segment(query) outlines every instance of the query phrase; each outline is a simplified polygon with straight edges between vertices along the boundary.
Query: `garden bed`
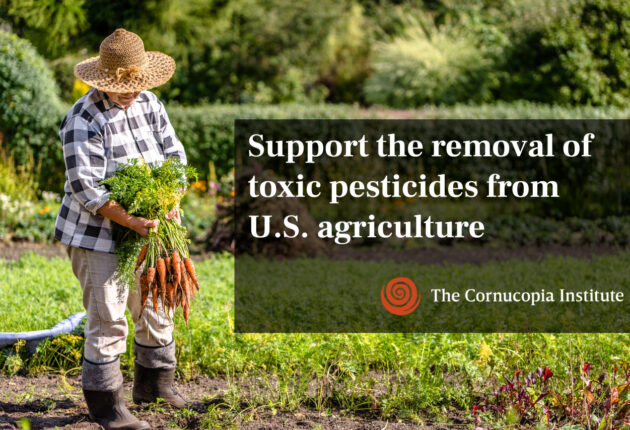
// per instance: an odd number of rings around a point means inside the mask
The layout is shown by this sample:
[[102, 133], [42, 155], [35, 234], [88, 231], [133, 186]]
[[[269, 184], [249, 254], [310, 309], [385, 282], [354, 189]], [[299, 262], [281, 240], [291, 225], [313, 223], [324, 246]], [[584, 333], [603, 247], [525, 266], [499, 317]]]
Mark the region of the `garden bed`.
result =
[[[199, 402], [189, 409], [175, 412], [159, 403], [140, 408], [130, 403], [130, 409], [140, 418], [150, 423], [152, 429], [193, 428], [230, 428], [234, 423], [243, 429], [308, 429], [312, 428], [378, 430], [385, 428], [396, 430], [417, 429], [417, 423], [375, 419], [368, 414], [346, 415], [337, 408], [321, 412], [311, 410], [303, 407], [290, 412], [265, 408], [257, 408], [241, 411], [230, 411], [224, 399], [229, 395], [228, 381], [223, 377], [200, 377], [185, 384], [178, 384], [177, 389], [186, 397], [192, 399], [205, 399], [207, 403]], [[0, 429], [5, 425], [18, 427], [21, 420], [29, 420], [34, 429], [52, 429], [66, 426], [75, 429], [99, 429], [99, 426], [89, 421], [81, 392], [80, 377], [47, 374], [34, 377], [14, 377], [9, 379], [0, 377], [0, 394], [4, 401], [0, 403]], [[472, 420], [462, 411], [453, 410], [440, 419], [423, 417], [424, 429], [465, 429]], [[131, 393], [132, 381], [125, 380], [126, 393]]]

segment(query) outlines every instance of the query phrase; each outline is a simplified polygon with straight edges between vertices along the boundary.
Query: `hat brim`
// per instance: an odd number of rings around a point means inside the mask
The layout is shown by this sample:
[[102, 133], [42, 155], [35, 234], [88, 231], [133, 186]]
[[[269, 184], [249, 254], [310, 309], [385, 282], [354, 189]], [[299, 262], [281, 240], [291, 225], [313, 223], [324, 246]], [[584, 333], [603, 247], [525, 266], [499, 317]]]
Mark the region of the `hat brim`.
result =
[[146, 90], [159, 86], [167, 82], [172, 76], [175, 70], [175, 62], [172, 57], [160, 52], [152, 51], [146, 52], [147, 58], [147, 62], [142, 68], [142, 70], [132, 77], [122, 77], [117, 83], [115, 74], [105, 72], [99, 68], [99, 57], [92, 57], [77, 64], [74, 68], [74, 75], [81, 80], [90, 86], [100, 90], [121, 93], [128, 93]]

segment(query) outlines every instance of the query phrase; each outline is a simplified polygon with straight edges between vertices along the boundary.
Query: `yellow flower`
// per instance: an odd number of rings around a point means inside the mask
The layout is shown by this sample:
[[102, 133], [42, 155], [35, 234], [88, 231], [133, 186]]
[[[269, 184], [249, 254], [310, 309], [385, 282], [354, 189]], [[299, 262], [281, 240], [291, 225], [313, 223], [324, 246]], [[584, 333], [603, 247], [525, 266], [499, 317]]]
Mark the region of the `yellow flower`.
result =
[[235, 191], [231, 191], [230, 194], [233, 198], [235, 195]]
[[482, 366], [486, 365], [490, 360], [493, 355], [492, 349], [490, 347], [485, 341], [483, 341], [479, 349], [477, 354], [478, 358], [477, 363]]
[[75, 101], [82, 97], [85, 94], [89, 91], [91, 87], [82, 81], [78, 79], [75, 79], [72, 92], [72, 96]]

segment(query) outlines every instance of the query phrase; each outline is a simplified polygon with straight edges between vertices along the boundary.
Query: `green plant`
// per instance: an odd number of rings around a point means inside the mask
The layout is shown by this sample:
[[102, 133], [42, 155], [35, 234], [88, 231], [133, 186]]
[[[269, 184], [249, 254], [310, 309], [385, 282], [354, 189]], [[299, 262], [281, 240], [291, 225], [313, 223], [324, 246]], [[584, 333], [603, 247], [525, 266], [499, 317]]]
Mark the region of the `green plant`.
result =
[[34, 157], [37, 163], [41, 162], [42, 169], [50, 173], [43, 180], [45, 185], [54, 184], [58, 189], [64, 171], [58, 166], [63, 166], [61, 146], [57, 144], [57, 129], [62, 117], [63, 107], [58, 97], [55, 82], [43, 59], [39, 56], [30, 43], [0, 29], [0, 130], [2, 143], [10, 150], [18, 164], [26, 164], [30, 156]]
[[215, 167], [216, 175], [220, 177], [227, 175], [234, 166], [234, 120], [238, 118], [292, 119], [303, 118], [350, 118], [360, 116], [357, 108], [351, 106], [318, 104], [314, 105], [295, 104], [277, 105], [211, 105], [207, 104], [188, 107], [180, 106], [168, 106], [168, 115], [179, 138], [183, 142], [190, 164], [197, 169], [201, 178], [207, 178], [210, 173], [210, 161]]
[[0, 150], [0, 223], [13, 223], [24, 219], [24, 214], [32, 210], [35, 204], [36, 198], [37, 182], [36, 178], [37, 170], [32, 156], [28, 157], [27, 163], [23, 164], [17, 164], [12, 155], [8, 154], [6, 150]]
[[359, 102], [364, 102], [362, 91], [362, 87], [369, 74], [371, 47], [371, 34], [374, 30], [375, 25], [365, 16], [362, 6], [353, 2], [345, 13], [343, 19], [336, 22], [336, 26], [331, 29], [325, 40], [318, 69], [318, 82], [324, 85], [328, 92], [327, 101], [348, 103]]
[[580, 0], [574, 2], [569, 12], [546, 30], [542, 39], [542, 45], [556, 53], [556, 58], [549, 63], [550, 73], [558, 75], [557, 101], [569, 104], [617, 105], [625, 107], [630, 99], [630, 74], [627, 70], [627, 66], [630, 61], [630, 29], [627, 24], [630, 19], [630, 4], [613, 0], [600, 0], [588, 1]]
[[31, 373], [62, 370], [76, 372], [81, 368], [83, 357], [82, 350], [83, 352], [84, 337], [73, 334], [63, 334], [50, 339], [45, 340], [37, 346], [37, 350], [31, 359], [29, 365]]
[[[127, 164], [121, 165], [115, 174], [102, 182], [110, 190], [110, 199], [119, 203], [131, 214], [151, 220], [156, 219], [160, 221], [157, 227], [153, 227], [146, 239], [133, 230], [120, 227], [114, 231], [117, 245], [116, 250], [119, 257], [119, 273], [127, 285], [131, 286], [135, 285], [135, 272], [143, 259], [145, 263], [145, 275], [148, 268], [155, 268], [157, 261], [174, 253], [178, 253], [183, 260], [189, 257], [186, 235], [186, 229], [180, 226], [173, 220], [166, 219], [165, 215], [178, 205], [189, 183], [197, 174], [194, 169], [181, 163], [178, 158], [170, 158], [160, 165], [152, 166], [133, 160]], [[154, 301], [158, 300], [154, 295]]]
[[[74, 65], [87, 58], [85, 54], [78, 53], [72, 53], [48, 62], [48, 64], [54, 75], [59, 90], [60, 98], [66, 103], [71, 104], [78, 100], [76, 88], [82, 81], [78, 81], [73, 72]], [[88, 85], [83, 83], [83, 85]]]
[[53, 57], [57, 55], [70, 45], [74, 37], [87, 28], [87, 21], [84, 6], [85, 0], [65, 0], [61, 1], [51, 0], [0, 0], [0, 7], [6, 8], [6, 16], [10, 21], [15, 32], [33, 42], [41, 52]]
[[481, 102], [490, 100], [492, 95], [491, 90], [494, 84], [491, 73], [492, 64], [481, 49], [468, 39], [430, 26], [423, 27], [419, 24], [408, 28], [404, 35], [396, 37], [390, 42], [381, 42], [375, 49], [372, 66], [374, 73], [364, 84], [367, 102], [399, 108], [413, 108], [427, 104], [450, 105], [462, 101]]
[[595, 428], [602, 430], [626, 428], [630, 422], [630, 396], [628, 392], [630, 385], [630, 375], [626, 364], [621, 369], [615, 364], [610, 372], [602, 372], [596, 379], [591, 377], [592, 365], [585, 361], [580, 370], [580, 379], [572, 383], [571, 390], [564, 392], [553, 389], [550, 384], [553, 373], [548, 367], [540, 368], [525, 377], [521, 369], [515, 370], [513, 378], [503, 377], [505, 383], [495, 390], [490, 398], [472, 407], [472, 413], [476, 418], [479, 425], [483, 422], [482, 415], [485, 411], [509, 425], [528, 427], [538, 424], [538, 428], [548, 428], [553, 425], [574, 424], [584, 428]]

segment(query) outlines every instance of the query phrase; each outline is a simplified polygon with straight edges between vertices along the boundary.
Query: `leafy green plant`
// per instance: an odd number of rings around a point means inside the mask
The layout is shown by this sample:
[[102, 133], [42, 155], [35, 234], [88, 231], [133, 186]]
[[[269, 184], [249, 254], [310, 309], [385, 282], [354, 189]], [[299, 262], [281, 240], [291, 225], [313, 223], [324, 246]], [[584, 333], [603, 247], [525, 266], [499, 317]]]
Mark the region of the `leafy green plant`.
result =
[[492, 64], [483, 51], [470, 39], [438, 29], [426, 22], [409, 27], [403, 35], [395, 37], [391, 42], [382, 42], [376, 46], [372, 66], [374, 73], [364, 84], [367, 102], [399, 108], [414, 108], [427, 104], [450, 105], [462, 101], [478, 102], [489, 101], [492, 97], [491, 90], [494, 84], [490, 71]]
[[43, 59], [39, 56], [30, 43], [0, 29], [0, 131], [2, 135], [0, 139], [11, 152], [18, 164], [26, 164], [30, 157], [35, 157], [36, 164], [40, 162], [42, 169], [51, 173], [42, 178], [42, 184], [58, 188], [63, 179], [63, 161], [61, 147], [57, 143], [57, 130], [62, 118], [64, 109], [58, 97], [55, 82]]
[[76, 373], [81, 367], [83, 359], [83, 352], [84, 337], [74, 334], [62, 334], [51, 339], [47, 339], [38, 345], [35, 353], [31, 359], [29, 364], [30, 372], [33, 373], [55, 370], [61, 370], [70, 371]]
[[90, 87], [75, 77], [73, 71], [74, 66], [86, 58], [86, 54], [75, 53], [71, 53], [48, 62], [48, 66], [53, 72], [59, 91], [60, 97], [65, 103], [72, 104], [82, 96], [77, 90], [79, 86], [84, 85], [89, 90]]
[[599, 430], [626, 428], [630, 423], [630, 375], [626, 365], [622, 370], [615, 364], [610, 373], [602, 373], [596, 378], [592, 378], [591, 374], [593, 367], [589, 362], [585, 362], [580, 369], [580, 379], [571, 384], [571, 390], [564, 392], [553, 389], [550, 383], [553, 373], [548, 367], [540, 368], [524, 377], [522, 370], [515, 370], [513, 378], [503, 377], [505, 383], [495, 390], [491, 398], [472, 406], [472, 414], [476, 417], [478, 424], [482, 424], [484, 412], [499, 419], [508, 425], [517, 425], [527, 429], [537, 424], [546, 427], [576, 424], [584, 428], [595, 428]]
[[545, 32], [542, 41], [543, 46], [554, 51], [557, 56], [549, 65], [552, 72], [558, 75], [557, 101], [569, 104], [577, 103], [582, 104], [626, 106], [630, 98], [630, 75], [627, 71], [627, 65], [630, 61], [630, 28], [626, 25], [630, 18], [630, 5], [626, 2], [619, 2], [615, 0], [595, 0], [593, 1], [575, 1], [568, 13], [559, 20]]
[[196, 175], [196, 171], [191, 167], [184, 165], [178, 158], [170, 158], [163, 163], [155, 166], [141, 163], [136, 159], [121, 166], [113, 176], [101, 182], [109, 188], [110, 199], [119, 203], [131, 214], [152, 220], [157, 218], [160, 222], [157, 227], [152, 228], [147, 240], [134, 231], [115, 225], [116, 251], [119, 257], [119, 273], [129, 286], [135, 285], [136, 262], [140, 249], [146, 245], [146, 268], [154, 267], [157, 260], [174, 252], [178, 252], [184, 258], [189, 258], [185, 229], [172, 220], [165, 219], [165, 215], [178, 205], [189, 183]]
[[306, 104], [264, 105], [214, 105], [207, 104], [188, 107], [180, 106], [168, 107], [169, 117], [179, 138], [184, 144], [191, 165], [197, 169], [201, 178], [207, 178], [210, 174], [210, 161], [215, 166], [216, 174], [220, 177], [227, 175], [234, 166], [234, 120], [238, 118], [296, 119], [301, 118], [350, 118], [359, 116], [358, 108], [349, 106], [320, 104], [310, 105]]
[[7, 8], [6, 13], [16, 32], [34, 42], [38, 49], [51, 56], [56, 56], [71, 44], [73, 38], [87, 28], [87, 21], [84, 6], [85, 0], [66, 0], [62, 1], [50, 0], [2, 0], [1, 4]]
[[36, 198], [37, 183], [36, 176], [37, 169], [32, 156], [28, 157], [27, 163], [23, 164], [17, 164], [13, 157], [5, 149], [0, 151], [0, 224], [8, 225], [14, 225], [24, 219], [25, 214], [30, 213], [34, 213]]
[[10, 348], [5, 348], [5, 350], [0, 352], [0, 364], [2, 371], [10, 376], [15, 375], [23, 369], [25, 364], [26, 358], [25, 350], [26, 342], [23, 340], [19, 340]]

